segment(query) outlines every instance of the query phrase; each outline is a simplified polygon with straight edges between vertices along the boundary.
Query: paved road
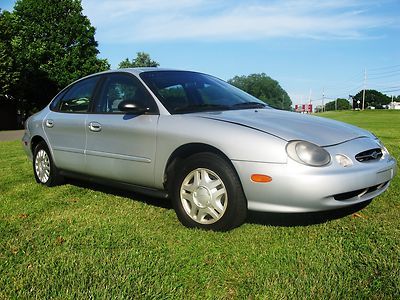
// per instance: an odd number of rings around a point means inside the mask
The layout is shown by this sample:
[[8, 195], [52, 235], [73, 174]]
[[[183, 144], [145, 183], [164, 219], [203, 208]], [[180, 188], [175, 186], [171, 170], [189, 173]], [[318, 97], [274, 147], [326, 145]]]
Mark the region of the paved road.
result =
[[24, 130], [9, 130], [5, 131], [0, 131], [0, 141], [8, 141], [21, 140], [22, 136], [23, 136]]

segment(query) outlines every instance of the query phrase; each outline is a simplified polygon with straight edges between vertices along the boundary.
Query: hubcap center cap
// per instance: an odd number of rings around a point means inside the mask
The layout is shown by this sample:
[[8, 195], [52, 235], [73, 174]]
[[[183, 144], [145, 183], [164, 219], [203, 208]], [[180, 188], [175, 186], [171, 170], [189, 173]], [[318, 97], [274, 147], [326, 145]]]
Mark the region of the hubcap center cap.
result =
[[211, 198], [211, 194], [209, 190], [205, 187], [201, 186], [194, 191], [193, 196], [194, 203], [199, 207], [202, 208], [208, 207], [210, 204]]

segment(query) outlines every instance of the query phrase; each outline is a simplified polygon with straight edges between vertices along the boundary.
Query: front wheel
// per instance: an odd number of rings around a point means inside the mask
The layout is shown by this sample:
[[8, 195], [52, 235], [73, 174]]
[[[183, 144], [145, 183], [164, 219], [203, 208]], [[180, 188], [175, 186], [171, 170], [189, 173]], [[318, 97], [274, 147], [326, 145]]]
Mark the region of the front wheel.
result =
[[188, 227], [194, 227], [211, 230], [222, 231], [229, 230], [242, 224], [246, 218], [247, 212], [247, 203], [240, 182], [236, 173], [232, 166], [223, 158], [213, 153], [200, 153], [191, 156], [184, 160], [178, 167], [176, 179], [173, 185], [172, 201], [177, 215], [182, 224]]
[[40, 142], [34, 149], [33, 162], [33, 169], [35, 178], [37, 182], [49, 186], [53, 186], [57, 185], [61, 183], [63, 179], [54, 163], [49, 150], [47, 146], [44, 142]]

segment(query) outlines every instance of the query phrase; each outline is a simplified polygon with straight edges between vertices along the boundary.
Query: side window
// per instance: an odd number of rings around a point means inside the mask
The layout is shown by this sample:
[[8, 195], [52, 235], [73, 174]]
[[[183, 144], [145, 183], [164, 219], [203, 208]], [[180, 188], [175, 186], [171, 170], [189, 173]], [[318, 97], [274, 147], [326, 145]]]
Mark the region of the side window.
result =
[[95, 88], [99, 78], [98, 76], [96, 77], [92, 77], [81, 81], [72, 86], [66, 93], [59, 103], [58, 107], [58, 111], [61, 112], [78, 113], [87, 112], [89, 109], [89, 104], [92, 99]]
[[135, 78], [129, 75], [123, 74], [110, 74], [104, 83], [101, 94], [95, 107], [95, 112], [100, 113], [124, 113], [117, 108], [122, 101], [127, 101], [135, 104], [140, 107], [149, 107], [153, 112], [156, 108], [152, 98], [151, 97], [139, 81]]

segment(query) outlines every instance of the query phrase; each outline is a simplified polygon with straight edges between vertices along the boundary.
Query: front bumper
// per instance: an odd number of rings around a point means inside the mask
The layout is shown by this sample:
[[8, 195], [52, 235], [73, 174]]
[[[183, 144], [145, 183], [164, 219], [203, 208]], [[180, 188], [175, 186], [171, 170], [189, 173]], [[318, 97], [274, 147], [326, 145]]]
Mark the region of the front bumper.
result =
[[[334, 161], [329, 166], [323, 167], [310, 167], [302, 165], [291, 160], [283, 164], [240, 161], [232, 161], [239, 175], [248, 203], [248, 209], [257, 211], [297, 213], [330, 210], [342, 208], [370, 200], [384, 192], [389, 186], [391, 181], [397, 172], [396, 160], [388, 154], [376, 161], [364, 163], [355, 162], [353, 166], [343, 167]], [[256, 183], [250, 180], [252, 174], [264, 174], [272, 177], [272, 181], [268, 183]], [[344, 152], [339, 145], [328, 149], [332, 155]], [[353, 153], [359, 151], [356, 142], [349, 143]]]

